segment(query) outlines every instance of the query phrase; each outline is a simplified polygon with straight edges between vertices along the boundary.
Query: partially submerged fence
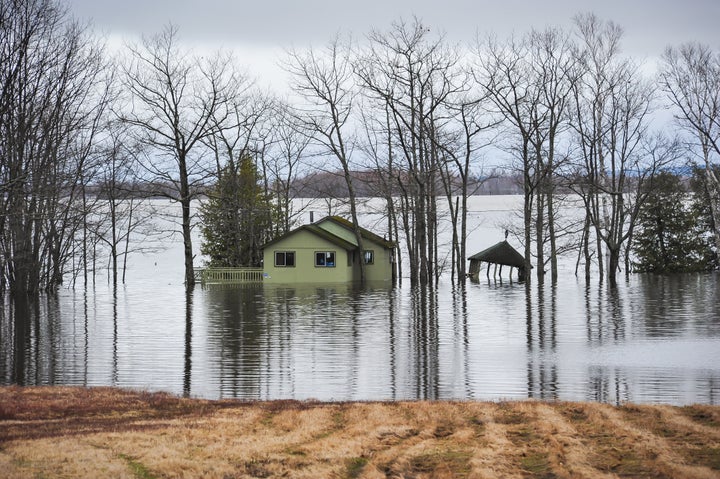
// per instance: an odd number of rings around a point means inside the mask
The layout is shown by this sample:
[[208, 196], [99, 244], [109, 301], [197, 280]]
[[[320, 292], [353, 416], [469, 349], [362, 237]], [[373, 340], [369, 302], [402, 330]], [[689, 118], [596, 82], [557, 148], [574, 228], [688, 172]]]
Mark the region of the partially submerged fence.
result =
[[203, 283], [258, 283], [263, 281], [263, 272], [262, 268], [207, 268], [195, 270], [196, 279]]

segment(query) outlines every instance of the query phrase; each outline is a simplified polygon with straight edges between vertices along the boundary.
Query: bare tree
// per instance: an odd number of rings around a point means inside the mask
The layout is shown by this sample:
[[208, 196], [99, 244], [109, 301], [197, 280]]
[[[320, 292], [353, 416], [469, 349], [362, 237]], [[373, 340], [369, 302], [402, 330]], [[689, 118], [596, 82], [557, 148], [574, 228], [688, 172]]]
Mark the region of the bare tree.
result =
[[[567, 108], [570, 101], [571, 88], [576, 80], [575, 58], [572, 54], [572, 45], [567, 35], [559, 30], [550, 28], [542, 31], [534, 30], [520, 40], [512, 39], [501, 45], [491, 38], [478, 55], [480, 68], [476, 76], [488, 93], [498, 111], [514, 129], [515, 135], [509, 146], [520, 161], [523, 179], [524, 201], [523, 211], [525, 254], [525, 271], [529, 272], [532, 253], [531, 242], [534, 231], [535, 243], [536, 273], [539, 282], [543, 282], [545, 273], [546, 253], [551, 266], [551, 279], [557, 281], [557, 258], [559, 251], [557, 241], [555, 201], [557, 180], [556, 173], [561, 165], [557, 153], [563, 131], [567, 123]], [[551, 248], [546, 252], [547, 242]]]
[[[488, 98], [487, 93], [470, 90], [454, 99], [448, 106], [450, 120], [446, 125], [446, 131], [442, 138], [436, 138], [437, 145], [447, 159], [443, 163], [441, 171], [452, 224], [452, 243], [451, 247], [452, 265], [451, 276], [463, 284], [466, 278], [467, 238], [468, 234], [467, 201], [469, 195], [475, 194], [477, 189], [492, 176], [485, 173], [480, 158], [480, 152], [495, 140], [496, 133], [488, 136], [503, 120], [487, 110]], [[471, 178], [476, 178], [471, 191], [470, 182]]]
[[396, 22], [388, 32], [374, 32], [369, 36], [370, 46], [360, 54], [355, 70], [364, 94], [381, 106], [380, 111], [387, 111], [393, 151], [394, 181], [399, 191], [401, 223], [404, 231], [410, 268], [411, 284], [427, 285], [435, 282], [440, 271], [435, 268], [437, 261], [437, 188], [440, 184], [440, 150], [438, 146], [442, 124], [448, 121], [447, 106], [450, 98], [464, 89], [457, 51], [446, 44], [442, 36], [432, 37], [427, 29], [417, 18], [412, 23]]
[[[644, 198], [641, 192], [645, 182], [649, 181], [668, 156], [663, 155], [647, 158], [643, 151], [643, 146], [647, 140], [648, 119], [654, 94], [652, 86], [643, 79], [637, 66], [628, 60], [620, 59], [618, 55], [622, 29], [612, 22], [603, 22], [593, 15], [576, 16], [580, 45], [576, 54], [583, 69], [582, 76], [575, 86], [572, 124], [579, 146], [579, 158], [574, 189], [581, 197], [585, 206], [588, 226], [592, 226], [597, 242], [597, 256], [600, 263], [600, 277], [606, 276], [611, 285], [615, 285], [622, 249], [630, 236]], [[606, 268], [603, 274], [602, 252], [604, 247], [607, 254]]]
[[0, 3], [0, 137], [0, 244], [3, 255], [0, 259], [1, 274], [0, 287], [19, 293], [35, 292], [43, 288], [51, 288], [61, 283], [73, 251], [74, 237], [82, 227], [85, 213], [82, 202], [83, 183], [86, 178], [86, 162], [108, 99], [103, 76], [105, 72], [101, 49], [83, 26], [72, 20], [66, 10], [55, 2], [42, 0], [19, 0]]
[[659, 83], [677, 110], [675, 117], [679, 125], [688, 131], [694, 138], [693, 145], [695, 150], [703, 163], [705, 186], [709, 194], [711, 216], [714, 227], [715, 246], [720, 248], [720, 180], [712, 159], [720, 157], [720, 52], [713, 51], [708, 46], [695, 43], [686, 43], [677, 48], [670, 47], [665, 50], [659, 76]]
[[[270, 193], [267, 177], [266, 145], [271, 132], [268, 119], [272, 113], [274, 101], [270, 96], [256, 91], [253, 82], [240, 73], [235, 73], [232, 89], [228, 94], [227, 108], [220, 111], [212, 133], [203, 141], [212, 153], [215, 160], [216, 187], [208, 193], [210, 201], [215, 201], [215, 207], [224, 206], [223, 213], [233, 220], [220, 223], [226, 228], [231, 228], [235, 230], [224, 232], [229, 238], [244, 239], [234, 246], [239, 248], [241, 243], [253, 243], [247, 251], [252, 252], [249, 264], [255, 265], [259, 262], [260, 246], [271, 238], [265, 236], [270, 233], [265, 226], [274, 224], [277, 220], [274, 210], [265, 199], [258, 202], [252, 193], [256, 188], [251, 184], [253, 179], [259, 179], [263, 184], [262, 190], [265, 198], [269, 198]], [[206, 214], [214, 209], [203, 206], [203, 212], [205, 219], [209, 218]], [[205, 223], [202, 230], [206, 233], [210, 231]], [[243, 229], [255, 230], [257, 226], [258, 231], [243, 231]], [[212, 196], [221, 193], [221, 198]], [[216, 230], [215, 234], [224, 234]], [[248, 255], [240, 255], [246, 259]]]
[[402, 283], [402, 252], [399, 231], [397, 207], [395, 197], [397, 190], [395, 186], [396, 168], [394, 161], [392, 134], [389, 111], [385, 104], [384, 111], [378, 111], [374, 102], [363, 102], [359, 108], [362, 139], [359, 143], [359, 150], [362, 151], [364, 160], [363, 167], [370, 172], [366, 186], [370, 189], [370, 196], [384, 199], [383, 217], [387, 222], [386, 229], [388, 239], [394, 243], [393, 270], [393, 282]]
[[[478, 48], [478, 58], [479, 68], [476, 74], [476, 79], [486, 90], [496, 109], [513, 128], [513, 132], [510, 149], [520, 161], [524, 196], [523, 211], [524, 273], [524, 279], [529, 281], [529, 273], [532, 267], [532, 254], [533, 206], [536, 190], [544, 172], [533, 151], [533, 142], [540, 136], [541, 112], [539, 111], [542, 91], [532, 75], [530, 52], [525, 43], [510, 38], [505, 44], [500, 44], [493, 39], [489, 39], [484, 49]], [[542, 274], [538, 271], [539, 279]]]
[[284, 67], [292, 76], [292, 89], [304, 100], [304, 104], [297, 108], [296, 118], [302, 121], [305, 129], [327, 154], [332, 155], [340, 163], [348, 190], [350, 211], [356, 240], [358, 247], [355, 259], [360, 264], [360, 283], [365, 284], [364, 243], [358, 219], [356, 194], [350, 167], [352, 147], [349, 122], [353, 109], [355, 93], [353, 82], [353, 71], [350, 59], [350, 47], [341, 42], [340, 37], [335, 37], [323, 51], [319, 52], [311, 48], [307, 52], [290, 51]]
[[[141, 45], [129, 47], [130, 59], [124, 64], [125, 83], [130, 95], [130, 105], [118, 112], [122, 120], [132, 129], [135, 139], [151, 148], [143, 166], [149, 174], [152, 183], [163, 188], [156, 188], [156, 193], [163, 194], [180, 203], [182, 211], [181, 227], [184, 246], [185, 282], [189, 287], [195, 283], [193, 262], [191, 202], [197, 195], [198, 186], [204, 184], [210, 171], [207, 155], [202, 143], [229, 115], [228, 102], [234, 79], [229, 68], [229, 59], [219, 54], [209, 59], [195, 57], [180, 48], [177, 28], [171, 25], [152, 37], [143, 39]], [[172, 185], [172, 192], [165, 189], [167, 185]]]
[[[125, 283], [128, 257], [131, 252], [145, 252], [155, 250], [149, 244], [151, 239], [160, 237], [166, 232], [158, 231], [154, 226], [153, 219], [156, 215], [156, 211], [149, 203], [138, 185], [140, 179], [137, 174], [138, 151], [120, 124], [112, 121], [107, 127], [107, 135], [98, 149], [98, 164], [93, 176], [96, 196], [88, 227], [92, 232], [95, 240], [107, 248], [110, 282], [117, 287], [119, 273], [122, 272], [121, 281]], [[88, 283], [87, 273], [84, 281]]]
[[227, 104], [213, 113], [213, 127], [210, 133], [201, 140], [213, 154], [215, 174], [218, 178], [225, 164], [229, 162], [231, 169], [236, 169], [236, 163], [245, 155], [256, 156], [258, 151], [257, 144], [261, 141], [263, 124], [272, 107], [272, 100], [266, 96], [253, 91], [254, 83], [240, 73], [233, 73], [232, 78], [232, 84], [227, 86], [225, 97]]
[[284, 103], [276, 102], [273, 109], [273, 120], [271, 124], [272, 133], [265, 156], [264, 166], [268, 192], [274, 194], [277, 204], [277, 209], [282, 213], [282, 224], [278, 225], [277, 234], [285, 233], [291, 229], [297, 216], [302, 211], [294, 211], [292, 200], [292, 187], [303, 167], [305, 158], [305, 153], [310, 142], [310, 135], [302, 130], [303, 126], [290, 112], [290, 106]]
[[561, 136], [567, 128], [568, 109], [572, 97], [571, 93], [578, 76], [577, 59], [573, 54], [571, 41], [565, 33], [559, 30], [549, 28], [542, 31], [531, 31], [528, 41], [531, 52], [533, 77], [539, 87], [540, 122], [535, 130], [535, 139], [532, 143], [538, 165], [542, 172], [537, 191], [536, 226], [536, 247], [538, 262], [538, 278], [543, 278], [544, 256], [543, 228], [547, 227], [547, 240], [550, 246], [549, 257], [552, 281], [556, 282], [558, 278], [558, 267], [557, 258], [561, 249], [558, 243], [558, 234], [556, 204], [556, 189], [558, 181], [556, 173], [562, 166], [561, 156], [558, 152], [562, 140]]

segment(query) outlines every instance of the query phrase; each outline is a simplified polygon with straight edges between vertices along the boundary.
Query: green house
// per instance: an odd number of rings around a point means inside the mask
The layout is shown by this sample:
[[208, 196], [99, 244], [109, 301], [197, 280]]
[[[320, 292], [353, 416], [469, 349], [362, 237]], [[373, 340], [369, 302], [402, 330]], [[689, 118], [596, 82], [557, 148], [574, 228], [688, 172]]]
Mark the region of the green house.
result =
[[334, 283], [360, 281], [360, 261], [365, 261], [366, 281], [371, 282], [391, 282], [393, 278], [394, 244], [361, 227], [364, 250], [360, 255], [352, 223], [338, 216], [328, 216], [314, 223], [301, 226], [268, 243], [263, 246], [263, 283]]

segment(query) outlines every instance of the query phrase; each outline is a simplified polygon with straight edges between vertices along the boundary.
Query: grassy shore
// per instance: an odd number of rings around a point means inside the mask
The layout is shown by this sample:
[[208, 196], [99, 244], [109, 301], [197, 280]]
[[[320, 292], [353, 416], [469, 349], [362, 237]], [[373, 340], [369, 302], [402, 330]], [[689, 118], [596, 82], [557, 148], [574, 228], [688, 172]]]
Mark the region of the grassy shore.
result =
[[0, 476], [9, 478], [98, 477], [136, 478], [195, 477], [234, 478], [300, 477], [305, 478], [446, 478], [455, 477], [482, 478], [531, 477], [547, 478], [642, 477], [702, 478], [720, 477], [720, 406], [614, 406], [592, 403], [544, 402], [442, 402], [326, 403], [283, 401], [261, 402], [213, 401], [178, 398], [170, 395], [103, 388], [40, 387], [36, 388], [0, 387]]

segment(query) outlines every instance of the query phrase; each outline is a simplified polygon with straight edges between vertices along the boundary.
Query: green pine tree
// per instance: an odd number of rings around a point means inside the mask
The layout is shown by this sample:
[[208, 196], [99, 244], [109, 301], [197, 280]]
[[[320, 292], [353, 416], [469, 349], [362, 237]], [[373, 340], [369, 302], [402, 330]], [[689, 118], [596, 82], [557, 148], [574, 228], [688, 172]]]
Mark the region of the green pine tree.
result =
[[701, 271], [714, 269], [714, 255], [711, 242], [712, 238], [705, 218], [701, 200], [694, 194], [686, 190], [680, 177], [668, 172], [662, 172], [654, 178], [650, 186], [651, 191], [639, 214], [637, 227], [633, 242], [633, 249], [635, 257], [634, 268], [637, 272], [667, 273]]
[[276, 208], [260, 184], [260, 179], [253, 158], [244, 155], [237, 163], [231, 162], [222, 169], [217, 183], [200, 209], [202, 220], [201, 230], [203, 237], [201, 252], [209, 258], [208, 267], [256, 267], [262, 264], [262, 245], [271, 239], [273, 221], [277, 219]]

